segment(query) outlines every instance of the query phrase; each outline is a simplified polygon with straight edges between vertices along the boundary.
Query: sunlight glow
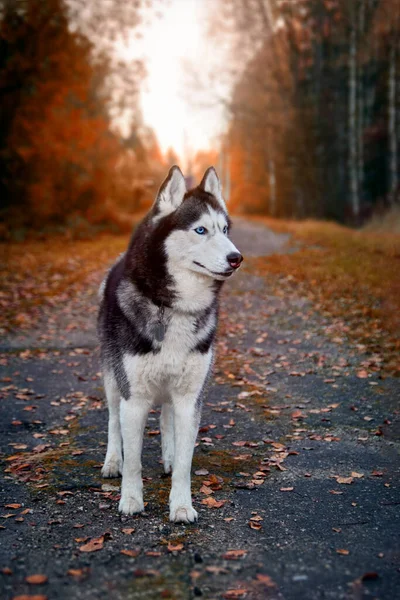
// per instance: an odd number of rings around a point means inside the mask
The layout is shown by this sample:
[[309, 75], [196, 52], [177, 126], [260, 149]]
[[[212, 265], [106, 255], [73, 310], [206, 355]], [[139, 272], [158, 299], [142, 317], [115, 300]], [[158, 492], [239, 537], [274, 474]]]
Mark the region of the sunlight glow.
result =
[[193, 63], [196, 69], [201, 71], [203, 64], [205, 69], [212, 59], [212, 49], [206, 38], [206, 9], [212, 7], [212, 0], [171, 0], [163, 15], [152, 23], [145, 32], [142, 40], [133, 42], [120, 51], [126, 57], [137, 55], [138, 43], [141, 48], [141, 55], [145, 61], [148, 75], [145, 81], [141, 95], [142, 110], [145, 123], [153, 128], [159, 141], [161, 150], [165, 153], [171, 146], [181, 159], [201, 149], [208, 149], [213, 138], [221, 131], [222, 109], [217, 104], [209, 110], [201, 107], [203, 93], [199, 92], [188, 79], [185, 64]]

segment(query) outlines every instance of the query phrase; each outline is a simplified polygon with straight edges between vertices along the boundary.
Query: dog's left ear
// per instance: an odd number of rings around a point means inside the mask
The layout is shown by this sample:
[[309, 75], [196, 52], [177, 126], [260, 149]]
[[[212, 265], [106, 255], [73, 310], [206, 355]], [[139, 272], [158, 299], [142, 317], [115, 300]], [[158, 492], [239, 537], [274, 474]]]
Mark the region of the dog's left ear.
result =
[[178, 208], [182, 202], [186, 191], [186, 185], [184, 177], [179, 167], [175, 165], [170, 169], [167, 177], [160, 188], [154, 204], [157, 216], [166, 216]]
[[227, 212], [226, 205], [222, 197], [222, 193], [220, 181], [214, 167], [209, 167], [206, 171], [201, 182], [199, 187], [205, 191], [213, 195], [219, 203], [225, 212]]

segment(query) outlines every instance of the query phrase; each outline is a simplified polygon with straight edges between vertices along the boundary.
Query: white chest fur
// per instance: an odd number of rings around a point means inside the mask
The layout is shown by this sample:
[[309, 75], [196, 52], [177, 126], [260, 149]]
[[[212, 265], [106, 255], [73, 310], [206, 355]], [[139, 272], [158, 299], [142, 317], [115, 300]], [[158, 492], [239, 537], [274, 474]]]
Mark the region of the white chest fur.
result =
[[164, 341], [154, 344], [160, 351], [143, 355], [125, 354], [123, 358], [124, 367], [129, 381], [131, 390], [143, 397], [147, 397], [151, 402], [161, 401], [173, 394], [187, 395], [199, 392], [210, 367], [212, 358], [212, 350], [204, 354], [193, 350], [199, 342], [206, 338], [210, 331], [215, 325], [215, 316], [211, 314], [200, 332], [196, 332], [196, 323], [193, 315], [177, 313], [170, 315], [166, 314], [166, 329]]

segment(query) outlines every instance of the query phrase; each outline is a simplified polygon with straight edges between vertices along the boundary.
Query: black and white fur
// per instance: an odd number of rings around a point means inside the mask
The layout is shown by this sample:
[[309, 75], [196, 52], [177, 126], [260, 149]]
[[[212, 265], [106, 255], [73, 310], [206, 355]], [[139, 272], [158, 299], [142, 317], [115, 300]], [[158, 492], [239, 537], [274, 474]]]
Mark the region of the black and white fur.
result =
[[[99, 332], [105, 388], [109, 409], [108, 446], [102, 473], [104, 477], [114, 477], [122, 473], [122, 485], [119, 511], [127, 515], [144, 511], [141, 456], [143, 433], [149, 410], [156, 404], [161, 404], [162, 457], [165, 473], [172, 471], [172, 485], [169, 499], [170, 520], [174, 522], [194, 522], [198, 515], [192, 506], [190, 472], [193, 453], [200, 417], [202, 392], [211, 368], [213, 357], [213, 343], [217, 326], [218, 298], [222, 284], [240, 264], [242, 257], [228, 237], [230, 223], [217, 175], [212, 167], [207, 170], [200, 185], [187, 193], [184, 178], [179, 168], [174, 166], [161, 187], [153, 207], [134, 233], [127, 250], [112, 267], [100, 290]], [[166, 334], [162, 341], [156, 340], [155, 327], [161, 318]]]

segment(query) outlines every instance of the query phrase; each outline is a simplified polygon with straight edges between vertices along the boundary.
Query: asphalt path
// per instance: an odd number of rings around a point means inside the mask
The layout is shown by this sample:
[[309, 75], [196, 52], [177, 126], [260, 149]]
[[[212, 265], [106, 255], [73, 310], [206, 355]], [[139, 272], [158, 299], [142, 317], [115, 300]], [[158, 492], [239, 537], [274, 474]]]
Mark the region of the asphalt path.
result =
[[290, 277], [263, 278], [255, 274], [251, 257], [294, 251], [290, 239], [258, 224], [237, 220], [232, 238], [248, 260], [236, 277], [227, 283], [223, 293], [215, 372], [205, 402], [193, 467], [193, 499], [200, 521], [190, 526], [169, 524], [167, 507], [170, 479], [161, 473], [158, 411], [151, 412], [145, 433], [143, 463], [145, 514], [132, 517], [118, 515], [120, 479], [102, 480], [100, 470], [105, 453], [107, 421], [95, 333], [96, 295], [103, 273], [93, 273], [88, 279], [86, 292], [67, 306], [54, 307], [32, 332], [15, 332], [2, 342], [0, 358], [0, 448], [2, 455], [0, 534], [0, 598], [7, 600], [20, 596], [54, 599], [146, 599], [233, 598], [294, 600], [395, 599], [400, 590], [399, 511], [399, 381], [367, 368], [375, 358], [365, 354], [365, 349], [335, 333], [335, 321], [318, 313], [306, 298], [300, 297]]

